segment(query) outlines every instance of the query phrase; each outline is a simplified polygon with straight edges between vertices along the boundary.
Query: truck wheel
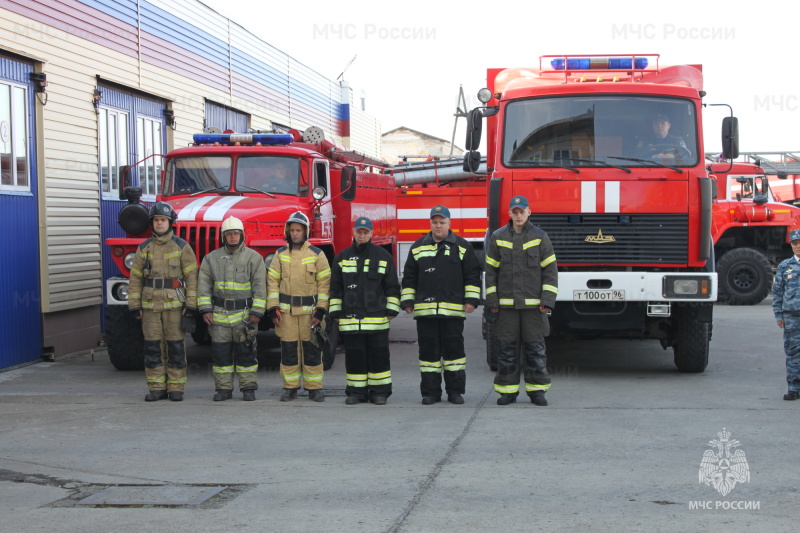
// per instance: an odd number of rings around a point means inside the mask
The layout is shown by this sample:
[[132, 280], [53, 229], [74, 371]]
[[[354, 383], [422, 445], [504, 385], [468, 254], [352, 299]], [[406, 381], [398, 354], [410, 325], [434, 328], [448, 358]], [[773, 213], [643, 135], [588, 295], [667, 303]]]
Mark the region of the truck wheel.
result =
[[195, 331], [190, 334], [194, 342], [199, 345], [209, 346], [212, 342], [207, 325], [202, 318], [202, 315], [199, 315], [196, 320], [196, 327]]
[[119, 370], [144, 370], [143, 344], [142, 322], [131, 317], [127, 306], [121, 305], [107, 305], [105, 315], [105, 339], [108, 355], [113, 366]]
[[703, 372], [706, 368], [708, 363], [709, 347], [711, 332], [711, 324], [698, 322], [699, 312], [696, 307], [688, 306], [678, 307], [674, 323], [675, 333], [675, 339], [673, 345], [675, 365], [680, 372], [689, 373], [696, 373]]
[[748, 248], [738, 248], [726, 252], [717, 262], [717, 268], [719, 284], [718, 291], [719, 300], [726, 302], [730, 305], [755, 305], [764, 300], [770, 292], [773, 275], [771, 265], [765, 256], [756, 250]]
[[333, 365], [338, 347], [338, 327], [334, 320], [329, 317], [328, 316], [326, 328], [328, 338], [328, 342], [324, 348], [322, 354], [323, 370], [329, 370]]

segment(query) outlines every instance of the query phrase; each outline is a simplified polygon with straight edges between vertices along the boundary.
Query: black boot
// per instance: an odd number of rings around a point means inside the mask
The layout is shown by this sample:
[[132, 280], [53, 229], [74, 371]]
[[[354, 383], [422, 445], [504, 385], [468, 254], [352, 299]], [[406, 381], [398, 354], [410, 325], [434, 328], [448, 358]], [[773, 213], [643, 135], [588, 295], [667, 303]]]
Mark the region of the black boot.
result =
[[217, 389], [215, 394], [213, 398], [213, 401], [224, 401], [232, 398], [232, 390], [221, 390]]
[[548, 403], [545, 397], [545, 392], [541, 391], [536, 391], [531, 393], [530, 394], [531, 402], [538, 406], [547, 406]]
[[243, 401], [253, 401], [256, 399], [255, 396], [255, 390], [251, 389], [249, 389], [243, 391]]
[[318, 389], [316, 390], [310, 390], [309, 393], [309, 399], [316, 402], [324, 402], [325, 400], [325, 396], [323, 391]]
[[172, 391], [168, 393], [169, 399], [172, 401], [183, 401], [183, 391]]
[[297, 389], [292, 389], [284, 388], [282, 394], [279, 401], [286, 402], [296, 399], [297, 395]]
[[145, 402], [153, 402], [165, 399], [167, 398], [167, 390], [151, 390], [145, 397]]
[[501, 396], [497, 400], [497, 405], [508, 405], [516, 402], [516, 395], [514, 394], [501, 393]]

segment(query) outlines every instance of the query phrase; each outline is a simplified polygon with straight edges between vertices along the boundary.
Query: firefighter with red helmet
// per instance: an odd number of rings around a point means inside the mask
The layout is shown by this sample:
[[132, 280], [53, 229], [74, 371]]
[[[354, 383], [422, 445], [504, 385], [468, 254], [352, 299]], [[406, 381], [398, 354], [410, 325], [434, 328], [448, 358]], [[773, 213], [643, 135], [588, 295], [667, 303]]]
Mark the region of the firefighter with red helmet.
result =
[[200, 267], [198, 295], [198, 304], [205, 323], [209, 325], [212, 342], [212, 369], [215, 387], [214, 401], [222, 401], [232, 398], [234, 373], [238, 374], [239, 388], [245, 401], [255, 401], [258, 368], [256, 335], [259, 323], [265, 312], [266, 296], [266, 268], [262, 257], [258, 252], [245, 246], [244, 224], [238, 218], [230, 217], [223, 221], [221, 232], [222, 246], [205, 256]]
[[309, 218], [298, 210], [290, 216], [285, 224], [284, 231], [287, 245], [277, 250], [268, 270], [268, 293], [267, 308], [281, 342], [281, 363], [280, 370], [284, 388], [280, 401], [290, 401], [295, 399], [302, 380], [311, 400], [321, 402], [325, 399], [322, 389], [323, 374], [322, 345], [312, 333], [312, 328], [324, 328], [324, 320], [328, 307], [331, 270], [327, 258], [321, 249], [309, 244], [310, 230]]
[[[186, 379], [186, 357], [184, 341], [186, 331], [193, 331], [197, 307], [197, 263], [194, 251], [186, 241], [174, 235], [172, 226], [178, 216], [171, 206], [164, 202], [158, 202], [149, 209], [149, 222], [152, 229], [152, 237], [139, 245], [131, 269], [128, 305], [132, 316], [142, 321], [144, 340], [144, 353], [145, 373], [149, 391], [144, 400], [150, 402], [168, 398], [173, 401], [182, 401]], [[166, 346], [166, 354], [161, 353], [162, 340]]]

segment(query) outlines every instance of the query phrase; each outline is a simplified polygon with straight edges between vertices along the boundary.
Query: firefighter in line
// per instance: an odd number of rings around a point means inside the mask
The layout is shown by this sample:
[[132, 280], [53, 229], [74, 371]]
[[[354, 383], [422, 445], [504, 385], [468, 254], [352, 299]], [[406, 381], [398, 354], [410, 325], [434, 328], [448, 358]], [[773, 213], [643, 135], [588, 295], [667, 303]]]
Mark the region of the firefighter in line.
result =
[[[149, 209], [149, 218], [153, 236], [139, 245], [131, 268], [128, 305], [133, 317], [142, 321], [144, 340], [144, 353], [145, 375], [149, 391], [144, 400], [151, 402], [168, 398], [173, 401], [182, 401], [187, 375], [187, 367], [184, 341], [186, 331], [194, 331], [197, 308], [197, 263], [194, 251], [186, 241], [174, 235], [173, 228], [177, 215], [171, 206], [164, 202], [158, 202]], [[166, 346], [166, 355], [161, 352], [162, 340]]]
[[267, 309], [281, 343], [281, 360], [280, 371], [283, 383], [283, 390], [280, 400], [286, 402], [295, 399], [302, 382], [312, 401], [322, 402], [326, 399], [322, 390], [323, 382], [322, 343], [312, 329], [318, 330], [325, 327], [324, 319], [328, 308], [331, 270], [323, 250], [309, 244], [310, 232], [309, 218], [299, 210], [290, 216], [285, 223], [284, 232], [287, 245], [278, 249], [268, 268], [268, 292]]
[[[511, 199], [509, 211], [510, 220], [507, 225], [497, 230], [491, 235], [486, 255], [485, 275], [487, 320], [492, 324], [493, 338], [498, 344], [497, 371], [493, 387], [500, 395], [497, 405], [507, 405], [515, 402], [519, 391], [520, 365], [524, 363], [525, 391], [536, 406], [547, 406], [546, 393], [552, 382], [546, 367], [545, 337], [549, 332], [548, 313], [555, 307], [558, 278], [556, 258], [550, 239], [544, 231], [529, 221], [530, 211], [528, 200], [521, 195]], [[522, 356], [517, 355], [521, 346]]]
[[265, 312], [266, 298], [266, 269], [263, 259], [259, 253], [245, 246], [245, 235], [242, 221], [232, 216], [223, 221], [221, 232], [222, 246], [206, 255], [200, 267], [198, 304], [204, 321], [209, 327], [212, 340], [212, 367], [215, 389], [213, 401], [223, 401], [232, 398], [234, 380], [233, 373], [238, 374], [238, 383], [244, 401], [254, 401], [257, 384], [257, 373], [258, 369], [256, 336], [259, 323]]
[[390, 366], [389, 333], [390, 321], [400, 313], [400, 286], [391, 254], [384, 249], [372, 243], [373, 225], [369, 218], [361, 217], [356, 220], [353, 230], [353, 244], [338, 254], [332, 263], [330, 315], [336, 321], [345, 346], [346, 386], [346, 405], [353, 405], [369, 401], [376, 405], [384, 405], [392, 392], [392, 382]]
[[793, 256], [781, 262], [777, 268], [773, 288], [773, 310], [778, 326], [784, 330], [784, 347], [786, 358], [786, 378], [788, 386], [787, 392], [784, 396], [784, 400], [791, 401], [797, 400], [800, 396], [800, 299], [797, 294], [800, 290], [800, 228], [790, 231], [790, 239]]
[[416, 241], [410, 249], [404, 268], [400, 307], [413, 314], [417, 327], [421, 381], [422, 405], [431, 405], [442, 400], [441, 382], [443, 373], [448, 402], [463, 405], [466, 379], [466, 358], [463, 335], [464, 323], [467, 313], [472, 313], [479, 302], [481, 269], [480, 264], [470, 243], [452, 232], [449, 208], [438, 204], [430, 212], [431, 231]]

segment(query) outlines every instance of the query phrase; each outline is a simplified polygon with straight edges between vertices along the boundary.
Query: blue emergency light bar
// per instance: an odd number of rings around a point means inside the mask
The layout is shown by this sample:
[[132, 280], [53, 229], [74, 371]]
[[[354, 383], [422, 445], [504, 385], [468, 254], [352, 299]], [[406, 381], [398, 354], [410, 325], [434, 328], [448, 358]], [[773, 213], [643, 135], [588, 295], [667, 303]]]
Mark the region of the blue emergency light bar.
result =
[[594, 57], [592, 58], [572, 58], [565, 60], [564, 58], [551, 60], [551, 67], [555, 70], [569, 70], [573, 71], [578, 70], [630, 70], [633, 64], [633, 68], [640, 70], [645, 69], [648, 65], [648, 59], [644, 57], [638, 57], [634, 58], [628, 57]]
[[216, 143], [223, 144], [231, 144], [235, 143], [248, 144], [290, 144], [294, 139], [292, 135], [288, 134], [226, 134], [222, 133], [216, 134], [209, 134], [203, 133], [193, 135], [194, 142], [198, 144], [212, 144]]

